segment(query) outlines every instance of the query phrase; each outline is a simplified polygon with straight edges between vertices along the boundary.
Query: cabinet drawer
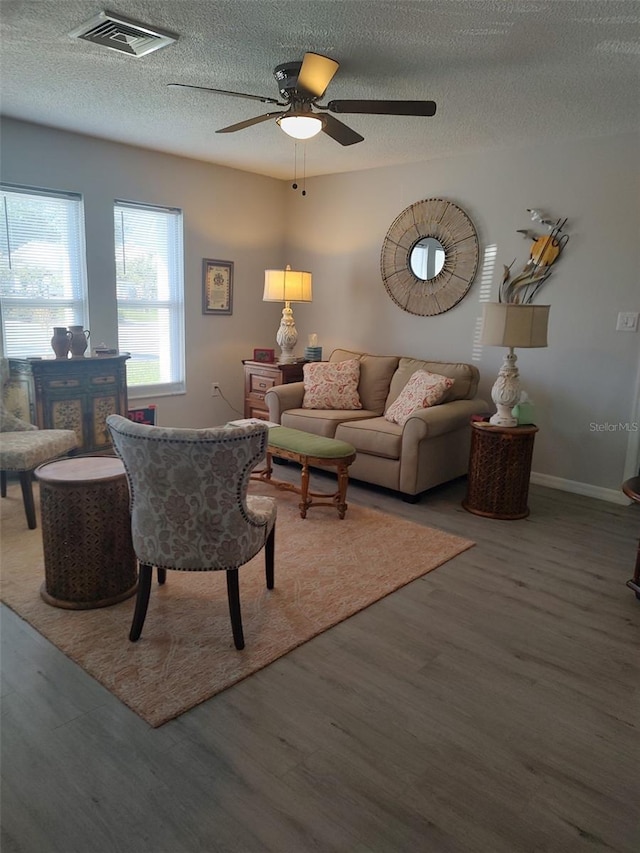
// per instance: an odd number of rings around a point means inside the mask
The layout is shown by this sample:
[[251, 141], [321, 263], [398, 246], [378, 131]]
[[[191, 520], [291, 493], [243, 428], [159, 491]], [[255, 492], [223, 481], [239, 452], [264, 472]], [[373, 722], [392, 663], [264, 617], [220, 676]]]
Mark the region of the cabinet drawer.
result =
[[255, 374], [250, 374], [249, 393], [253, 396], [261, 394], [263, 399], [267, 390], [273, 387], [276, 383], [274, 378]]
[[250, 418], [254, 418], [262, 420], [269, 420], [269, 412], [261, 408], [256, 407], [250, 402], [246, 416], [246, 417]]
[[78, 378], [67, 378], [65, 379], [52, 379], [45, 381], [45, 387], [54, 389], [63, 388], [70, 388], [79, 387], [82, 381]]
[[244, 418], [254, 417], [269, 420], [268, 407], [265, 402], [266, 393], [271, 389], [282, 384], [303, 380], [303, 363], [287, 364], [267, 364], [249, 360], [244, 360]]
[[91, 384], [96, 385], [112, 385], [116, 384], [116, 379], [115, 375], [101, 375], [97, 376], [91, 377]]

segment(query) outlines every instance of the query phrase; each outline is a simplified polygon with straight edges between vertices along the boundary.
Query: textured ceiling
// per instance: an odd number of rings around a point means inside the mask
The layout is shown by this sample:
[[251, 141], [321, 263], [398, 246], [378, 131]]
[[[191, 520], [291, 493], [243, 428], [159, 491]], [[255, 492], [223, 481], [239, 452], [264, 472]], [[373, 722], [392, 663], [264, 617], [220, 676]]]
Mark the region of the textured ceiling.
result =
[[[214, 130], [267, 112], [270, 107], [255, 101], [167, 87], [166, 83], [179, 82], [279, 97], [272, 71], [280, 63], [300, 60], [306, 51], [320, 52], [341, 62], [324, 100], [348, 98], [434, 99], [439, 107], [434, 118], [346, 115], [339, 118], [364, 136], [365, 141], [345, 149], [323, 133], [297, 149], [300, 164], [304, 147], [307, 176], [417, 161], [475, 150], [637, 130], [640, 126], [640, 2], [636, 0], [365, 0], [202, 0], [120, 0], [104, 7], [89, 0], [2, 0], [0, 7], [0, 104], [4, 115], [282, 178], [292, 177], [295, 144], [271, 120], [232, 134], [215, 135]], [[175, 44], [137, 59], [71, 37], [67, 34], [103, 9], [179, 34]]]

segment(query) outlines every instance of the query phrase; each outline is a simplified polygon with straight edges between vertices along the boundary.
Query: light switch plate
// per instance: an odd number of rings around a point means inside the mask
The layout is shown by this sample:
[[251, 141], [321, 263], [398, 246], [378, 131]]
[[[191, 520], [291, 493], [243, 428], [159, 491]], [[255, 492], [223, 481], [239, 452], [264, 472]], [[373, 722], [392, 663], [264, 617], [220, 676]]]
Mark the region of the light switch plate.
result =
[[636, 332], [638, 329], [638, 319], [639, 315], [638, 312], [620, 312], [618, 316], [616, 328], [617, 331], [629, 331]]

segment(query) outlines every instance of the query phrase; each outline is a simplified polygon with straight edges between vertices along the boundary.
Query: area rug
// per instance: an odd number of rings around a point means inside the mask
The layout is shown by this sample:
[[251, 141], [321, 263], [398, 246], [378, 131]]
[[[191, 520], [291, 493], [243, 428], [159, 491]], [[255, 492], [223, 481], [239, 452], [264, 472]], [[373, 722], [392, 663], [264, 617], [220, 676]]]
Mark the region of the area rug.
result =
[[275, 590], [265, 590], [263, 551], [240, 570], [240, 590], [246, 647], [241, 653], [233, 646], [224, 572], [198, 573], [168, 572], [167, 583], [160, 588], [154, 581], [149, 608], [141, 639], [135, 645], [127, 639], [136, 597], [109, 607], [80, 611], [63, 610], [46, 604], [38, 592], [44, 576], [41, 530], [27, 530], [19, 486], [10, 484], [7, 497], [0, 502], [2, 529], [0, 599], [154, 728], [159, 726], [264, 667], [310, 639], [470, 548], [474, 542], [351, 503], [343, 521], [331, 507], [312, 508], [304, 520], [298, 516], [297, 495], [256, 483], [251, 485], [251, 493], [276, 496], [278, 511], [276, 538]]

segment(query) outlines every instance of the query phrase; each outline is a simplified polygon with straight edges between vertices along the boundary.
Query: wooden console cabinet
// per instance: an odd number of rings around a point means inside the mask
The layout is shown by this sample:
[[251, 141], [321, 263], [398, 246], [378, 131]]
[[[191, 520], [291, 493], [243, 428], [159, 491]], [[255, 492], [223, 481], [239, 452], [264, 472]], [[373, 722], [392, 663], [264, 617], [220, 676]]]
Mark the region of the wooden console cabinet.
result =
[[303, 363], [283, 364], [272, 364], [247, 360], [243, 360], [244, 370], [245, 388], [244, 401], [244, 417], [265, 420], [269, 419], [268, 407], [265, 402], [265, 395], [268, 389], [276, 385], [287, 384], [303, 380]]
[[111, 449], [111, 443], [106, 423], [107, 416], [115, 413], [126, 417], [128, 409], [126, 373], [126, 361], [130, 356], [126, 353], [114, 356], [86, 357], [63, 359], [10, 359], [11, 376], [16, 383], [22, 381], [27, 388], [32, 381], [35, 395], [35, 423], [42, 429], [74, 429], [79, 441], [78, 453], [88, 453]]

